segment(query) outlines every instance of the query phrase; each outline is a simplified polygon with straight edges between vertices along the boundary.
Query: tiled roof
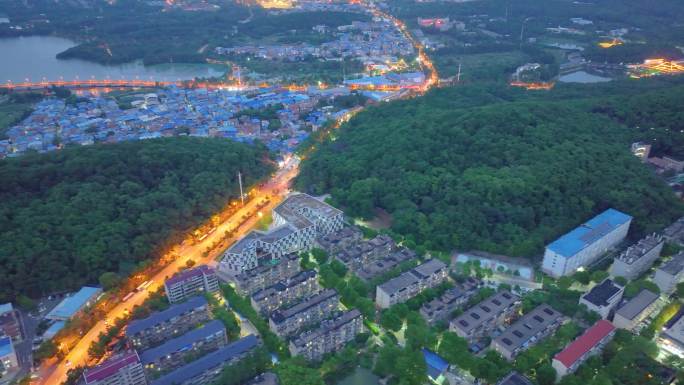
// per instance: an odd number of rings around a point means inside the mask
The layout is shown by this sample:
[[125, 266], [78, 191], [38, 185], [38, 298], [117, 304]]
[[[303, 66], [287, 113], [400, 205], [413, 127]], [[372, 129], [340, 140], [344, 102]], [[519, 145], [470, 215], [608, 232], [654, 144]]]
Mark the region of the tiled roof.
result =
[[121, 355], [112, 357], [101, 364], [91, 369], [86, 369], [84, 372], [84, 377], [86, 384], [92, 383], [106, 379], [116, 373], [122, 368], [140, 361], [136, 351], [129, 351]]
[[554, 358], [562, 363], [566, 367], [570, 367], [578, 360], [593, 348], [602, 340], [612, 332], [616, 328], [608, 321], [604, 320], [600, 320], [584, 332], [581, 336], [571, 343], [562, 351], [557, 354]]
[[633, 217], [611, 208], [596, 216], [580, 226], [569, 232], [547, 246], [551, 250], [564, 257], [572, 257], [580, 251], [592, 244], [621, 225], [630, 221]]
[[162, 323], [172, 318], [194, 309], [207, 305], [207, 300], [203, 297], [199, 296], [195, 296], [180, 304], [174, 305], [163, 311], [157, 312], [154, 313], [147, 318], [131, 322], [126, 329], [126, 335], [129, 336], [136, 334], [141, 331]]

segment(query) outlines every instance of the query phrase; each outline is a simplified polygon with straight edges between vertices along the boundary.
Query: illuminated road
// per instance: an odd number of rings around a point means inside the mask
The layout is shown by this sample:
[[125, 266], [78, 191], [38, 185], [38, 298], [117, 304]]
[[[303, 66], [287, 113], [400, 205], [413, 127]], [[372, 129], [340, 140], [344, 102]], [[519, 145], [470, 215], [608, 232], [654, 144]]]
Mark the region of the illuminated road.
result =
[[[212, 264], [216, 258], [232, 241], [245, 235], [250, 229], [254, 227], [259, 219], [257, 205], [267, 197], [271, 197], [269, 203], [260, 210], [266, 212], [271, 210], [280, 202], [287, 192], [291, 181], [298, 172], [298, 162], [293, 158], [289, 163], [274, 175], [271, 180], [261, 188], [257, 190], [252, 199], [225, 221], [217, 226], [216, 230], [202, 241], [194, 245], [179, 246], [177, 253], [180, 257], [176, 259], [150, 279], [154, 282], [146, 289], [151, 292], [155, 290], [162, 285], [166, 277], [172, 275], [186, 265], [187, 259], [192, 259], [198, 264]], [[107, 327], [104, 319], [94, 325], [77, 343], [60, 363], [56, 365], [50, 374], [39, 380], [41, 384], [52, 385], [61, 383], [66, 380], [67, 372], [71, 367], [85, 365], [88, 357], [88, 349], [92, 342], [97, 340], [100, 333], [106, 332]], [[117, 318], [122, 317], [136, 305], [141, 305], [148, 296], [148, 292], [144, 290], [135, 294], [125, 302], [120, 303], [107, 314], [106, 320], [110, 322]], [[250, 214], [249, 218], [237, 229], [230, 243], [225, 243], [216, 248], [204, 258], [203, 253], [215, 242], [221, 241], [225, 232], [233, 229], [235, 225], [241, 222], [243, 215]]]

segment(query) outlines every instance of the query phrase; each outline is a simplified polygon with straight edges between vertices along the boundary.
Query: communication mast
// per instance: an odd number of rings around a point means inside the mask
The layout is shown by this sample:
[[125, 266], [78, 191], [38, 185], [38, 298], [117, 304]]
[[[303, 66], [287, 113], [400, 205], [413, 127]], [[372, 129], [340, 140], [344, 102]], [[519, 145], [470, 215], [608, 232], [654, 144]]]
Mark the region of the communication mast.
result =
[[242, 205], [243, 207], [244, 205], [244, 196], [242, 183], [241, 174], [242, 173], [238, 172], [239, 185], [240, 189], [240, 194]]

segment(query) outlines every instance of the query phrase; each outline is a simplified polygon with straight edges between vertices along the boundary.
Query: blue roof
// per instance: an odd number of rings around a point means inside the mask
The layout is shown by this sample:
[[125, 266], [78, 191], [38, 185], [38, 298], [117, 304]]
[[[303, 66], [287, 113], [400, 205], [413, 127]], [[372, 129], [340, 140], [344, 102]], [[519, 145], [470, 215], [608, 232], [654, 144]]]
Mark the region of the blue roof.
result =
[[611, 208], [596, 216], [558, 239], [547, 246], [548, 249], [566, 258], [573, 256], [583, 249], [592, 244], [621, 225], [630, 221], [632, 217], [617, 210]]
[[51, 338], [55, 336], [65, 325], [65, 321], [58, 321], [54, 323], [43, 333], [43, 336], [47, 338]]
[[14, 351], [13, 346], [11, 342], [11, 338], [9, 337], [0, 337], [0, 357], [2, 357], [12, 353]]
[[69, 319], [86, 305], [87, 302], [102, 291], [100, 288], [84, 286], [76, 293], [64, 299], [53, 309], [49, 313], [45, 318], [52, 319]]
[[187, 333], [179, 337], [169, 340], [163, 344], [154, 348], [146, 350], [140, 355], [141, 362], [145, 365], [156, 361], [160, 358], [169, 354], [182, 350], [187, 347], [191, 347], [195, 343], [202, 340], [223, 330], [226, 330], [222, 322], [218, 320], [213, 320], [200, 328], [194, 329]]
[[258, 340], [256, 336], [252, 335], [247, 336], [227, 346], [206, 355], [186, 365], [181, 367], [162, 377], [156, 380], [151, 382], [151, 385], [164, 385], [181, 384], [188, 380], [198, 376], [207, 371], [229, 362], [237, 356], [246, 352], [257, 346]]
[[436, 379], [442, 374], [446, 371], [449, 365], [444, 359], [435, 353], [427, 349], [423, 348], [422, 351], [427, 367], [428, 374], [432, 379]]
[[144, 319], [134, 321], [129, 324], [126, 330], [126, 335], [129, 336], [136, 334], [141, 331], [155, 326], [190, 310], [207, 305], [207, 300], [201, 296], [195, 296], [182, 303], [172, 306], [164, 311], [156, 312]]

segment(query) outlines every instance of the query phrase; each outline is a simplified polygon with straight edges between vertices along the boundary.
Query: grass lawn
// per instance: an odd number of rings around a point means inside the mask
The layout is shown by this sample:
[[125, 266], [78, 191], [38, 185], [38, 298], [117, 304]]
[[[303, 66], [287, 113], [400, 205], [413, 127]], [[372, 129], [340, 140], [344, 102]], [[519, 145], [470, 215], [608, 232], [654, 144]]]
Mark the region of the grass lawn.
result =
[[456, 75], [458, 72], [459, 63], [461, 66], [461, 79], [473, 81], [492, 80], [504, 80], [520, 65], [524, 64], [527, 60], [526, 55], [519, 51], [512, 51], [508, 52], [475, 54], [447, 54], [441, 55], [437, 53], [432, 54], [431, 56], [435, 62], [437, 69], [441, 77], [448, 77]]

